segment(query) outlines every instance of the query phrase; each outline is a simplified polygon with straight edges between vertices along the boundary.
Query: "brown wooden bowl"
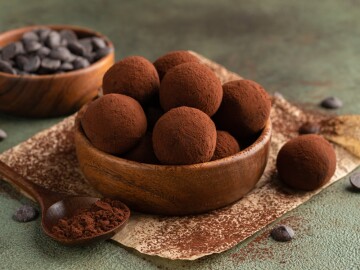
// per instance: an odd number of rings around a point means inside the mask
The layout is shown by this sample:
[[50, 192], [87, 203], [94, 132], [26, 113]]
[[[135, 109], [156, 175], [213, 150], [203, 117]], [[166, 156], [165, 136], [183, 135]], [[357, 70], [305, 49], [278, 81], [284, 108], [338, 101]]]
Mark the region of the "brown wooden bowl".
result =
[[96, 189], [105, 196], [119, 199], [129, 206], [133, 210], [152, 214], [175, 215], [185, 215], [202, 213], [226, 206], [238, 200], [254, 188], [264, 171], [267, 161], [270, 147], [271, 135], [271, 123], [269, 119], [261, 134], [251, 146], [232, 156], [217, 160], [199, 164], [175, 166], [145, 164], [127, 160], [103, 152], [94, 147], [86, 137], [80, 123], [81, 114], [79, 114], [75, 126], [75, 141], [77, 157], [82, 171], [88, 182]]
[[97, 96], [98, 91], [102, 84], [102, 80], [104, 73], [114, 64], [114, 47], [110, 40], [102, 34], [89, 29], [74, 26], [62, 25], [37, 25], [16, 29], [0, 34], [0, 47], [1, 47], [11, 42], [18, 41], [25, 32], [42, 27], [48, 27], [55, 30], [68, 29], [75, 31], [79, 37], [97, 36], [105, 39], [108, 45], [113, 50], [109, 54], [86, 68], [74, 71], [59, 74], [43, 75], [16, 75], [0, 72], [0, 111], [11, 114], [20, 116], [39, 117], [52, 117], [64, 115], [72, 113], [80, 109], [83, 105]]

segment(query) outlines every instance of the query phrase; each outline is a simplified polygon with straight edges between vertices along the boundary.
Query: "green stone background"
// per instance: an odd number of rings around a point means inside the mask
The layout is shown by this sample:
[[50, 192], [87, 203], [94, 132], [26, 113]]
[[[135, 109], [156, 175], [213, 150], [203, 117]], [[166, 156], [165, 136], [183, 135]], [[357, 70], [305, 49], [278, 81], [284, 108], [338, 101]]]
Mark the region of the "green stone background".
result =
[[[142, 55], [152, 60], [168, 51], [178, 49], [192, 49], [246, 77], [261, 82], [270, 93], [278, 91], [291, 101], [302, 103], [311, 108], [315, 108], [321, 99], [330, 95], [336, 95], [344, 101], [345, 105], [338, 114], [360, 113], [359, 92], [358, 88], [360, 65], [360, 1], [352, 0], [303, 1], [293, 0], [233, 1], [229, 0], [177, 1], [58, 0], [0, 0], [0, 31], [32, 24], [75, 24], [95, 29], [107, 35], [114, 41], [118, 59], [130, 55]], [[285, 221], [296, 229], [296, 237], [291, 243], [277, 243], [266, 237], [269, 227], [247, 241], [224, 253], [207, 257], [194, 262], [171, 261], [155, 257], [145, 256], [109, 242], [86, 248], [68, 248], [60, 246], [48, 239], [41, 233], [39, 220], [25, 224], [16, 223], [11, 220], [12, 213], [19, 205], [27, 200], [15, 193], [10, 186], [0, 181], [0, 269], [227, 269], [360, 269], [360, 194], [349, 191], [347, 176], [311, 200], [285, 216]], [[12, 147], [39, 131], [56, 123], [60, 119], [34, 120], [0, 115], [0, 127], [8, 132], [9, 138], [0, 143], [0, 152]]]

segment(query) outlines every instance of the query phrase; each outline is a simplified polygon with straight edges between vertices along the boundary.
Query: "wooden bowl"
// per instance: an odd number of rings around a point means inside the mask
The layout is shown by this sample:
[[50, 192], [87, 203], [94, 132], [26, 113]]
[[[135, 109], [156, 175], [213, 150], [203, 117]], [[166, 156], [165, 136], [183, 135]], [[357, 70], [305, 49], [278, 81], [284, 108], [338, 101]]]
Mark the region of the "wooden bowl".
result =
[[75, 124], [75, 139], [76, 151], [81, 170], [89, 183], [97, 190], [105, 196], [119, 199], [129, 206], [133, 210], [152, 214], [175, 215], [185, 215], [202, 213], [226, 206], [238, 200], [254, 188], [264, 171], [267, 161], [270, 147], [271, 133], [271, 123], [269, 119], [261, 134], [251, 146], [232, 156], [217, 160], [199, 164], [177, 166], [144, 164], [117, 157], [103, 152], [94, 147], [86, 137], [82, 129], [80, 121], [81, 115], [79, 114]]
[[114, 64], [114, 49], [113, 45], [109, 39], [103, 35], [92, 30], [73, 26], [61, 25], [56, 25], [44, 26], [38, 25], [13, 30], [0, 34], [0, 47], [1, 47], [11, 42], [18, 41], [25, 32], [42, 27], [48, 27], [55, 30], [68, 29], [75, 31], [79, 37], [96, 36], [105, 39], [109, 47], [113, 49], [111, 53], [86, 68], [74, 71], [59, 74], [45, 75], [16, 75], [0, 72], [0, 111], [11, 114], [20, 116], [39, 117], [52, 117], [64, 115], [72, 113], [80, 109], [83, 105], [97, 96], [98, 91], [102, 84], [102, 80], [104, 73]]

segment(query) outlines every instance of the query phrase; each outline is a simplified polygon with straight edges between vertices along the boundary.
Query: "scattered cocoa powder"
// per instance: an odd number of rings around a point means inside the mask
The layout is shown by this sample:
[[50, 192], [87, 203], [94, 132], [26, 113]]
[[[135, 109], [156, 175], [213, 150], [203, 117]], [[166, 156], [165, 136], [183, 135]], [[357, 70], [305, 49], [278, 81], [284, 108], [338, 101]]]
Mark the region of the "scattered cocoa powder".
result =
[[129, 215], [128, 209], [124, 208], [123, 204], [118, 201], [107, 198], [96, 201], [90, 208], [84, 209], [79, 209], [74, 216], [61, 219], [58, 222], [52, 229], [52, 233], [59, 238], [76, 239], [92, 237], [106, 232], [120, 225], [124, 221], [126, 220]]

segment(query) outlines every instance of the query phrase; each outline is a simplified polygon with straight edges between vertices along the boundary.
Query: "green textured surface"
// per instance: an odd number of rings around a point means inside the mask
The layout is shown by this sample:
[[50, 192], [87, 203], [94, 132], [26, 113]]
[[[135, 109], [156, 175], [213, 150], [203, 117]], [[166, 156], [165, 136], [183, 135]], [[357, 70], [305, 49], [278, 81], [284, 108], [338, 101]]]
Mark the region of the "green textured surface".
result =
[[[77, 24], [95, 29], [106, 34], [114, 41], [118, 59], [128, 55], [142, 55], [152, 60], [169, 50], [180, 49], [192, 49], [246, 77], [261, 82], [269, 92], [278, 91], [292, 101], [304, 103], [313, 108], [323, 98], [333, 94], [340, 97], [346, 105], [338, 113], [360, 113], [360, 104], [357, 100], [360, 65], [359, 57], [360, 39], [360, 10], [357, 1], [274, 1], [218, 1], [214, 0], [200, 1], [129, 1], [125, 3], [115, 0], [86, 0], [68, 1], [34, 0], [30, 1], [16, 0], [8, 1], [0, 0], [0, 31], [31, 24], [56, 23]], [[0, 269], [189, 269], [360, 269], [360, 193], [349, 192], [348, 176], [287, 215], [286, 222], [296, 228], [296, 238], [290, 243], [277, 243], [265, 237], [268, 228], [229, 251], [219, 255], [215, 255], [193, 262], [172, 261], [142, 255], [109, 242], [86, 248], [68, 248], [60, 246], [45, 237], [39, 229], [39, 220], [25, 224], [15, 223], [11, 218], [12, 213], [25, 199], [18, 196], [12, 197], [3, 192], [0, 197]], [[9, 138], [0, 143], [0, 152], [13, 146], [41, 130], [56, 123], [59, 119], [41, 120], [22, 119], [0, 115], [0, 127], [8, 132]], [[14, 195], [12, 188], [1, 182], [0, 188]]]

